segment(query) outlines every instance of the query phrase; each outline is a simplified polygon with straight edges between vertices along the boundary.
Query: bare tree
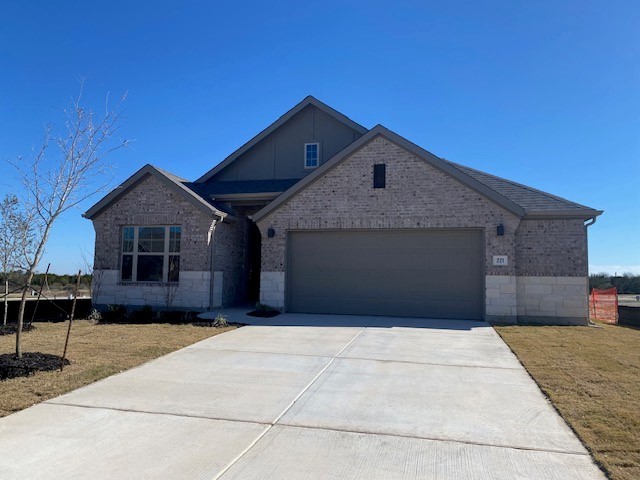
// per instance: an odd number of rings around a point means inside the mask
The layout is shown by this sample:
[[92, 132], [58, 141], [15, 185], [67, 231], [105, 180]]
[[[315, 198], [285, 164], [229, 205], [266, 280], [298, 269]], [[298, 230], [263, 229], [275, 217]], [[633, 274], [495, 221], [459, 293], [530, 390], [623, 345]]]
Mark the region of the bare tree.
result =
[[104, 257], [97, 252], [92, 259], [89, 252], [85, 249], [83, 249], [81, 255], [82, 262], [80, 268], [84, 273], [91, 276], [91, 279], [89, 283], [89, 294], [93, 301], [99, 296], [100, 290], [103, 282], [104, 270], [94, 268], [96, 264], [101, 264], [101, 261]]
[[91, 277], [88, 288], [89, 288], [89, 295], [92, 296], [93, 288], [94, 263], [93, 258], [91, 258], [89, 253], [86, 249], [82, 249], [80, 254], [81, 256], [81, 263], [79, 266], [80, 271], [87, 275]]
[[30, 219], [34, 234], [33, 251], [25, 257], [24, 269], [26, 276], [19, 309], [16, 342], [16, 357], [22, 358], [21, 336], [26, 300], [35, 272], [44, 252], [53, 225], [60, 216], [90, 197], [106, 189], [110, 182], [104, 178], [110, 167], [104, 160], [107, 153], [127, 145], [127, 141], [114, 141], [114, 135], [118, 131], [124, 95], [113, 108], [109, 106], [108, 95], [104, 115], [99, 117], [81, 105], [82, 95], [82, 80], [80, 94], [65, 111], [66, 118], [64, 131], [57, 136], [52, 125], [47, 125], [42, 143], [30, 161], [19, 158], [14, 165], [18, 171], [24, 187], [24, 198], [23, 203]]
[[178, 293], [179, 285], [178, 283], [174, 283], [165, 283], [162, 287], [164, 291], [165, 308], [169, 311], [172, 309], [173, 304]]
[[14, 195], [6, 195], [0, 204], [0, 267], [4, 285], [4, 306], [3, 325], [7, 325], [8, 311], [9, 281], [11, 273], [21, 265], [23, 259], [20, 252], [28, 249], [32, 237], [30, 229], [30, 224], [24, 211], [21, 209], [18, 197]]

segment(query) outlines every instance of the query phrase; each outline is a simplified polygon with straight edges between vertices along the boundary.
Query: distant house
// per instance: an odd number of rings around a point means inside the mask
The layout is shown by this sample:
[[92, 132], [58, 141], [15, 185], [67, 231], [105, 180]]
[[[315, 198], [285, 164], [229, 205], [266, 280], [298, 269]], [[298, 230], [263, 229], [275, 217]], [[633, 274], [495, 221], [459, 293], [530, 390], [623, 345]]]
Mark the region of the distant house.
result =
[[169, 296], [173, 307], [200, 309], [259, 302], [292, 312], [413, 316], [531, 322], [583, 324], [587, 322], [587, 225], [603, 212], [440, 158], [380, 125], [367, 129], [312, 97], [308, 97], [193, 183], [148, 164], [84, 213], [96, 230], [96, 271], [101, 280], [92, 300], [98, 305], [117, 304], [166, 306]]

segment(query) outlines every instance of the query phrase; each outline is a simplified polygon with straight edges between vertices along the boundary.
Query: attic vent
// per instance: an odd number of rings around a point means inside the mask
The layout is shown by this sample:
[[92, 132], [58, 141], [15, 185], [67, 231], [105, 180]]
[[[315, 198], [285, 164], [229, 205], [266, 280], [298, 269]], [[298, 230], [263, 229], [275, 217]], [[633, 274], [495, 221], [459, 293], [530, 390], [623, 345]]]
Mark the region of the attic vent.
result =
[[386, 164], [375, 164], [373, 170], [373, 188], [386, 188]]

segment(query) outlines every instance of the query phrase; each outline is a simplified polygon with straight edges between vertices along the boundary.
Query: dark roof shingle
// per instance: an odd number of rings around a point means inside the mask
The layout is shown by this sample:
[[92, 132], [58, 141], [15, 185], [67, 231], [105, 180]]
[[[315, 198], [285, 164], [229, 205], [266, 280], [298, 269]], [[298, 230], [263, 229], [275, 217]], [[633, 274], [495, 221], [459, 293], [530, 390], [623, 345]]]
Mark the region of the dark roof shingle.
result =
[[513, 202], [525, 209], [526, 212], [534, 211], [539, 212], [543, 211], [574, 210], [591, 210], [590, 207], [585, 206], [522, 184], [499, 177], [462, 165], [443, 159], [450, 165], [488, 187]]
[[201, 183], [189, 182], [184, 185], [200, 195], [209, 197], [217, 195], [232, 194], [241, 194], [283, 192], [299, 181], [301, 179], [272, 179], [268, 180], [225, 181]]

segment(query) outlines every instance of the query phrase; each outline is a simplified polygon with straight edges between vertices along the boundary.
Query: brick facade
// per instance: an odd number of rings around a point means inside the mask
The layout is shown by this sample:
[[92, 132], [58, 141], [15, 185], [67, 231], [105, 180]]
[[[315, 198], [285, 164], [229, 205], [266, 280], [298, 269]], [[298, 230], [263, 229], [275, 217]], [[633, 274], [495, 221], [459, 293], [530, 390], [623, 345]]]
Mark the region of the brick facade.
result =
[[95, 293], [94, 304], [99, 305], [113, 304], [167, 306], [167, 286], [149, 283], [123, 283], [119, 281], [121, 234], [122, 226], [178, 225], [182, 227], [181, 243], [180, 280], [175, 297], [171, 302], [171, 307], [207, 309], [211, 300], [210, 287], [211, 272], [210, 249], [213, 228], [216, 218], [203, 212], [152, 176], [148, 176], [135, 187], [92, 219], [96, 235], [94, 269], [100, 278], [100, 285]]
[[[396, 228], [406, 229], [455, 228], [486, 228], [485, 258], [487, 275], [515, 275], [514, 262], [505, 267], [493, 267], [491, 255], [508, 255], [511, 260], [515, 257], [515, 232], [520, 222], [519, 218], [393, 143], [381, 137], [377, 137], [347, 159], [258, 223], [262, 236], [262, 271], [285, 271], [285, 231], [300, 229], [373, 229]], [[373, 189], [372, 181], [373, 164], [386, 163], [386, 189]], [[498, 224], [505, 225], [505, 235], [499, 238], [495, 233]], [[272, 226], [277, 236], [268, 239], [265, 231]]]
[[[586, 231], [582, 220], [523, 220], [383, 137], [378, 136], [257, 223], [262, 235], [262, 276], [261, 299], [275, 306], [284, 305], [284, 279], [286, 252], [286, 234], [287, 230], [322, 229], [409, 229], [482, 228], [485, 233], [485, 319], [515, 322], [520, 314], [521, 321], [534, 320], [521, 305], [520, 298], [525, 301], [525, 284], [531, 283], [527, 276], [558, 276], [557, 282], [572, 282], [563, 277], [586, 277]], [[542, 307], [547, 323], [585, 323], [587, 315], [582, 315], [587, 299], [576, 287], [555, 286], [552, 296], [527, 297], [528, 301]], [[386, 189], [374, 189], [372, 183], [373, 164], [386, 163]], [[509, 266], [493, 266], [493, 255], [508, 255]], [[501, 223], [505, 228], [504, 236], [497, 236], [496, 228]], [[267, 228], [273, 228], [277, 234], [272, 238], [267, 237]], [[553, 315], [572, 319], [557, 321]]]
[[516, 246], [516, 274], [520, 276], [577, 276], [584, 277], [588, 276], [587, 253], [587, 235], [583, 220], [577, 219], [553, 219], [535, 220], [523, 219], [515, 232]]
[[[484, 230], [485, 318], [507, 322], [524, 321], [551, 323], [585, 323], [587, 316], [587, 253], [586, 230], [581, 219], [522, 219], [382, 136], [373, 139], [257, 223], [261, 234], [261, 302], [280, 308], [285, 308], [286, 233], [291, 230], [350, 229], [442, 229], [471, 228]], [[236, 304], [246, 299], [251, 243], [251, 224], [247, 218], [261, 207], [237, 207], [238, 221], [217, 222], [217, 216], [206, 213], [150, 175], [93, 219], [96, 235], [95, 269], [106, 279], [94, 301], [98, 303], [122, 303], [132, 305], [162, 305], [166, 296], [162, 285], [119, 283], [121, 228], [126, 225], [182, 225], [181, 280], [174, 306], [197, 308]], [[373, 164], [386, 163], [386, 188], [374, 189], [372, 181]], [[507, 255], [509, 260], [506, 266], [493, 266], [493, 255]], [[496, 226], [504, 225], [504, 235], [497, 236]], [[269, 238], [266, 231], [271, 228], [275, 229], [275, 237]]]
[[92, 220], [96, 234], [95, 255], [95, 269], [119, 269], [120, 263], [121, 230], [124, 225], [144, 226], [157, 225], [180, 225], [182, 230], [180, 271], [210, 271], [210, 250], [211, 232], [216, 219], [200, 210], [182, 196], [171, 190], [154, 177], [148, 176], [129, 192], [121, 197]]
[[245, 233], [245, 220], [231, 223], [224, 222], [216, 225], [214, 236], [214, 267], [216, 271], [220, 271], [224, 279], [222, 291], [222, 305], [232, 305], [236, 304], [242, 300], [244, 291], [244, 281]]
[[[485, 230], [485, 275], [515, 276], [515, 233], [520, 221], [518, 217], [383, 137], [377, 137], [258, 223], [263, 236], [262, 249], [262, 274], [264, 280], [260, 299], [275, 306], [284, 304], [283, 274], [276, 275], [285, 271], [286, 245], [286, 230], [307, 229], [391, 229], [481, 228]], [[386, 189], [374, 189], [372, 183], [373, 164], [386, 163]], [[508, 267], [497, 267], [492, 264], [492, 255], [507, 255], [510, 260]], [[505, 225], [505, 235], [498, 237], [495, 228], [500, 224]], [[274, 228], [276, 236], [268, 239], [265, 232], [269, 228]], [[515, 299], [513, 306], [506, 317], [515, 318]], [[515, 285], [509, 296], [515, 296]]]

